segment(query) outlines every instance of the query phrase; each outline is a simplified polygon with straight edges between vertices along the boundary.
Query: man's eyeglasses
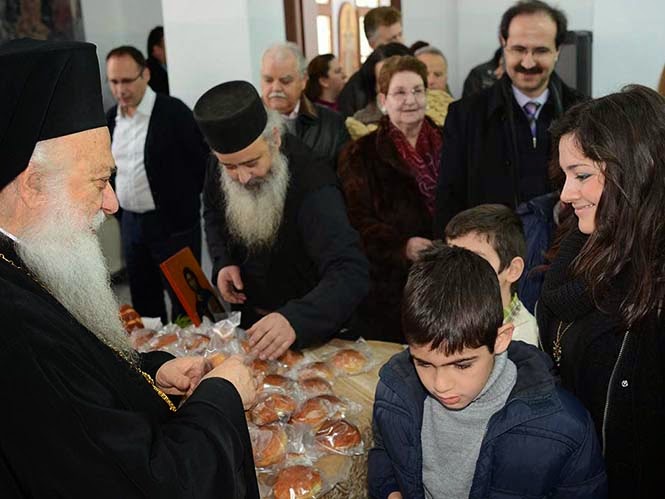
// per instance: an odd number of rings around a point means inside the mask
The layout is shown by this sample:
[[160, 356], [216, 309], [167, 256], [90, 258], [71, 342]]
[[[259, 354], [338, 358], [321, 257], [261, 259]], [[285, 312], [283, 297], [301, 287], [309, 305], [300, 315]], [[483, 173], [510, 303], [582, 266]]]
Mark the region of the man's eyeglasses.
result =
[[554, 51], [547, 47], [538, 47], [531, 49], [521, 46], [512, 46], [504, 48], [506, 52], [514, 57], [520, 58], [524, 58], [527, 54], [531, 53], [533, 60], [541, 60], [549, 57], [554, 55]]
[[117, 80], [115, 79], [108, 79], [108, 81], [111, 85], [115, 86], [122, 85], [129, 85], [135, 82], [139, 79], [142, 78], [143, 69], [142, 69], [138, 76], [134, 78], [125, 78]]
[[416, 101], [420, 101], [425, 99], [426, 91], [424, 87], [415, 87], [409, 91], [402, 89], [400, 89], [388, 94], [390, 96], [398, 103], [402, 103], [406, 101], [409, 95], [413, 95]]

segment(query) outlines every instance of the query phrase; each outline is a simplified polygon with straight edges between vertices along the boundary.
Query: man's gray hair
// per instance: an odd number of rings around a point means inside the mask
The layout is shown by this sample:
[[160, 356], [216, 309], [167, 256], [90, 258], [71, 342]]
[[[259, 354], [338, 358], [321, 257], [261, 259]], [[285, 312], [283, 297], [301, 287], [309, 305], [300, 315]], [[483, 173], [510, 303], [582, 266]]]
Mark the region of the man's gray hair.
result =
[[47, 140], [37, 142], [29, 161], [33, 164], [34, 171], [38, 173], [41, 178], [42, 186], [48, 191], [59, 190], [66, 179], [68, 170], [64, 168], [58, 156], [58, 150], [52, 141]]
[[292, 56], [295, 58], [297, 65], [297, 70], [302, 77], [306, 76], [307, 72], [307, 61], [303, 53], [298, 45], [292, 42], [280, 42], [274, 44], [267, 48], [263, 54], [262, 61], [266, 56], [271, 55], [279, 59], [283, 59], [287, 56]]
[[424, 54], [432, 54], [440, 56], [444, 61], [447, 67], [449, 65], [445, 56], [441, 50], [431, 45], [427, 45], [415, 51], [414, 56], [418, 56]]

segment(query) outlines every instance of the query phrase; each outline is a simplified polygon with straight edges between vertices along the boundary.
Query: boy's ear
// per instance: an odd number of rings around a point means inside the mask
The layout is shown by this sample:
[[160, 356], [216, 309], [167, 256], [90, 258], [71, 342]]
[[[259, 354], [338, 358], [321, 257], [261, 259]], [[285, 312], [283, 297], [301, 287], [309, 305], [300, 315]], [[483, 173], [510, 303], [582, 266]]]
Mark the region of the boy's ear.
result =
[[499, 328], [497, 333], [497, 337], [495, 341], [494, 354], [500, 354], [504, 352], [508, 347], [512, 339], [513, 334], [514, 330], [514, 325], [511, 323], [506, 323]]
[[524, 261], [522, 257], [517, 256], [512, 259], [509, 265], [502, 272], [504, 275], [506, 280], [511, 284], [518, 281], [522, 274], [524, 270], [525, 265]]

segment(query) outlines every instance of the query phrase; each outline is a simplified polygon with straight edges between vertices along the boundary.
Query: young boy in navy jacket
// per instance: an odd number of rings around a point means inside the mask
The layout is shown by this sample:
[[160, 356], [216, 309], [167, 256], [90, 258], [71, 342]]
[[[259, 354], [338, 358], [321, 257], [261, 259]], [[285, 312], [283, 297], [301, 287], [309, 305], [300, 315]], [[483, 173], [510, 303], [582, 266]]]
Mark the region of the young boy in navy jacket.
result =
[[496, 274], [488, 261], [466, 249], [435, 243], [411, 268], [402, 303], [403, 331], [409, 347], [382, 367], [374, 404], [373, 425], [375, 445], [369, 452], [368, 484], [371, 497], [380, 499], [549, 497], [554, 498], [603, 498], [607, 496], [607, 482], [601, 452], [589, 414], [573, 396], [559, 387], [550, 373], [551, 363], [548, 357], [536, 348], [521, 342], [511, 342], [513, 324], [504, 324], [500, 289]]

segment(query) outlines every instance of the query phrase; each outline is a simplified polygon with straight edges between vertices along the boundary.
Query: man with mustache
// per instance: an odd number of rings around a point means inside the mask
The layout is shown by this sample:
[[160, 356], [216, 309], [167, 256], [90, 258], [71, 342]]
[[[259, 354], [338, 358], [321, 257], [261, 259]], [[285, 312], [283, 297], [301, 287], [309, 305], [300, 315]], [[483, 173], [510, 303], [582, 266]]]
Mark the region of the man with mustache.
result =
[[253, 353], [263, 359], [276, 359], [289, 348], [301, 348], [325, 341], [349, 328], [353, 312], [368, 291], [368, 263], [361, 251], [358, 234], [350, 225], [334, 171], [312, 156], [311, 151], [297, 137], [283, 132], [282, 118], [278, 112], [266, 109], [254, 87], [249, 82], [233, 81], [214, 86], [200, 98], [194, 108], [194, 116], [215, 156], [208, 166], [204, 188], [204, 215], [206, 235], [213, 262], [213, 279], [225, 300], [242, 311], [242, 327], [247, 328]]
[[503, 14], [500, 26], [500, 36], [505, 64], [505, 75], [491, 87], [450, 105], [444, 128], [444, 137], [437, 193], [434, 233], [441, 237], [448, 221], [456, 214], [468, 208], [485, 203], [501, 203], [515, 208], [521, 203], [553, 190], [548, 181], [547, 168], [551, 154], [551, 142], [548, 130], [550, 123], [567, 109], [582, 99], [582, 95], [564, 84], [554, 71], [562, 41], [566, 32], [567, 20], [563, 12], [537, 0], [521, 1], [510, 8]]
[[114, 166], [102, 104], [99, 68], [94, 45], [80, 42], [46, 42], [26, 39], [11, 41], [0, 47], [0, 318], [0, 361], [8, 374], [4, 383], [5, 409], [0, 417], [0, 497], [105, 497], [207, 497], [258, 498], [250, 440], [243, 411], [253, 400], [257, 386], [245, 364], [235, 356], [211, 371], [203, 357], [174, 358], [162, 352], [139, 355], [132, 348], [121, 323], [96, 231], [106, 216], [118, 210], [117, 200], [109, 182]]
[[304, 93], [307, 80], [307, 61], [298, 46], [291, 42], [273, 44], [263, 54], [261, 65], [261, 93], [265, 106], [282, 114], [288, 131], [300, 139], [311, 148], [317, 157], [327, 160], [336, 170], [339, 153], [350, 138], [342, 117], [334, 111], [311, 102]]

